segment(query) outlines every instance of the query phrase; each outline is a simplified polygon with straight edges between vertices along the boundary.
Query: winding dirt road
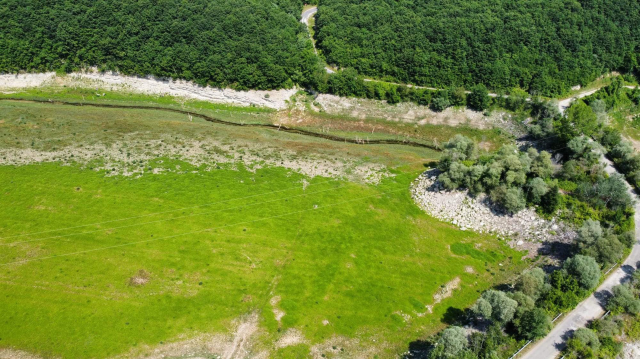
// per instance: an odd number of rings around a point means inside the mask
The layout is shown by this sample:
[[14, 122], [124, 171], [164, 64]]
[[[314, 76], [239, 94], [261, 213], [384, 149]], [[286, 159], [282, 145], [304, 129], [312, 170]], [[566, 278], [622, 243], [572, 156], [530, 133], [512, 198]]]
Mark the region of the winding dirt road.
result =
[[[301, 22], [307, 26], [307, 29], [309, 26], [309, 20], [313, 17], [314, 17], [317, 12], [317, 6], [313, 6], [315, 7], [310, 8], [303, 12], [301, 18]], [[325, 66], [325, 71], [330, 74], [335, 72], [334, 70], [327, 66]], [[315, 40], [314, 42], [312, 38], [312, 41], [316, 55], [318, 54], [317, 48], [315, 46]]]
[[[577, 99], [583, 98], [591, 95], [601, 89], [601, 87], [597, 87], [597, 88], [581, 92], [571, 97], [565, 99], [559, 100], [558, 105], [561, 113], [564, 113], [566, 109], [570, 107], [572, 102]], [[630, 89], [634, 89], [636, 87], [632, 86], [623, 86], [626, 88]]]

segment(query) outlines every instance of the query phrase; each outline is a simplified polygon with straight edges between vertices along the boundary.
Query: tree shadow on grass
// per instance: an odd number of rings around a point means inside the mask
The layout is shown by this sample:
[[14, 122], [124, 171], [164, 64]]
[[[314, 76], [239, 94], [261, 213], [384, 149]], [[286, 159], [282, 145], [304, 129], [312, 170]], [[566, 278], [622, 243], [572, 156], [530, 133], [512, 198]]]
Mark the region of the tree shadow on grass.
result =
[[428, 358], [430, 353], [433, 348], [432, 344], [430, 342], [423, 340], [415, 340], [409, 344], [409, 347], [406, 353], [402, 357], [402, 359], [424, 359]]
[[451, 325], [452, 325], [463, 322], [463, 320], [467, 317], [466, 312], [458, 308], [450, 307], [449, 306], [444, 314], [441, 319], [441, 322]]

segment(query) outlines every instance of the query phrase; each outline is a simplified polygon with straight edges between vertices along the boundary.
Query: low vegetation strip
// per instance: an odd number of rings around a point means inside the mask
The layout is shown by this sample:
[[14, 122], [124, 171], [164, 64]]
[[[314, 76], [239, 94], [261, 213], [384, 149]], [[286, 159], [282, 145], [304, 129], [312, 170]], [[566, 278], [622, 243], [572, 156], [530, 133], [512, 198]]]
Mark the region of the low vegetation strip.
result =
[[321, 133], [281, 125], [261, 123], [240, 123], [222, 120], [206, 115], [194, 112], [178, 109], [154, 106], [119, 105], [113, 104], [103, 104], [82, 102], [52, 101], [32, 99], [8, 98], [0, 98], [0, 101], [11, 101], [30, 102], [45, 103], [57, 105], [80, 106], [122, 109], [139, 110], [155, 110], [172, 112], [200, 118], [209, 122], [231, 126], [267, 128], [279, 131], [325, 139], [332, 141], [341, 142], [364, 145], [399, 145], [426, 148], [434, 150], [441, 150], [436, 144], [431, 144], [409, 140], [385, 139], [356, 139]]

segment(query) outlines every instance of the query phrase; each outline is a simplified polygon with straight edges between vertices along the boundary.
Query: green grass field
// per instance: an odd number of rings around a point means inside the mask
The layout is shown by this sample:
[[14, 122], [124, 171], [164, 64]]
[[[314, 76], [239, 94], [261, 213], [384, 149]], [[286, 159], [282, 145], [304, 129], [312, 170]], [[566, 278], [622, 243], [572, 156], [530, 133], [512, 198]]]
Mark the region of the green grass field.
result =
[[[433, 334], [462, 309], [472, 304], [482, 290], [503, 282], [526, 265], [515, 252], [494, 237], [462, 231], [427, 216], [412, 201], [408, 186], [422, 171], [423, 163], [438, 157], [433, 151], [399, 146], [358, 146], [259, 129], [232, 128], [156, 111], [64, 107], [56, 105], [2, 102], [0, 108], [0, 161], [6, 160], [9, 150], [52, 151], [71, 146], [119, 143], [123, 138], [147, 141], [160, 138], [180, 144], [186, 139], [212, 138], [251, 153], [253, 145], [268, 160], [263, 148], [294, 152], [300, 158], [319, 157], [385, 165], [391, 175], [376, 185], [339, 177], [318, 176], [311, 178], [290, 169], [271, 165], [250, 169], [241, 164], [213, 166], [207, 163], [197, 165], [161, 154], [140, 166], [181, 169], [126, 177], [99, 170], [100, 158], [87, 162], [33, 162], [0, 167], [0, 348], [11, 348], [49, 357], [77, 358], [136, 357], [170, 343], [207, 334], [229, 334], [248, 316], [257, 314], [259, 331], [250, 338], [249, 356], [268, 350], [270, 357], [305, 357], [312, 351], [334, 357], [374, 351], [379, 357], [393, 357], [406, 350], [410, 342]], [[461, 286], [429, 312], [426, 306], [434, 304], [434, 295], [457, 277]], [[302, 343], [283, 348], [273, 346], [292, 327], [304, 336]], [[329, 344], [336, 338], [344, 338], [336, 355]], [[127, 149], [133, 153], [146, 150], [140, 143]], [[273, 310], [285, 313], [278, 322]]]

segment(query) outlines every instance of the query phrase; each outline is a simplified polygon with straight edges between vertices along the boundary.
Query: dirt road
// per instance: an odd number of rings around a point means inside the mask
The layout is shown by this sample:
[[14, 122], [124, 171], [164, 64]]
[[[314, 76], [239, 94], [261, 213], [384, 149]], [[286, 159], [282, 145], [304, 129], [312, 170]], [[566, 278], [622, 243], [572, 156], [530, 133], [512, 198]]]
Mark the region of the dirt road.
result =
[[[571, 104], [574, 100], [586, 97], [591, 95], [601, 89], [601, 87], [600, 87], [593, 89], [584, 91], [566, 99], [563, 99], [558, 102], [559, 109], [561, 113], [564, 113], [566, 109], [570, 107]], [[623, 86], [626, 88], [631, 89], [636, 88], [633, 86]]]

